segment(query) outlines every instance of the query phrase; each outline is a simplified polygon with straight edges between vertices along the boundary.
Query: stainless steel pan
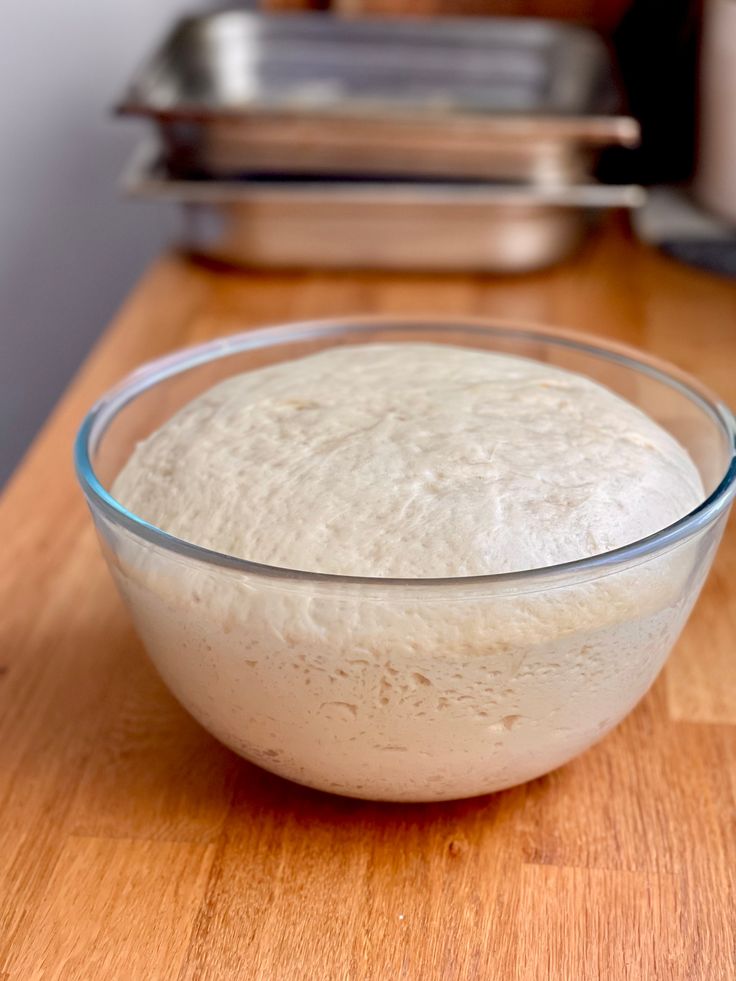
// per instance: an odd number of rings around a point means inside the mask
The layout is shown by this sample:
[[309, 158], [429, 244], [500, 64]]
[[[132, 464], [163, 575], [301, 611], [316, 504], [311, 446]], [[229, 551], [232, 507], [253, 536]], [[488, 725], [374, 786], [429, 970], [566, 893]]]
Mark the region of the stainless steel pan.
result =
[[589, 172], [596, 149], [608, 144], [634, 145], [640, 136], [637, 122], [622, 113], [609, 53], [599, 36], [581, 27], [527, 19], [345, 20], [327, 15], [262, 16], [235, 11], [184, 19], [137, 74], [118, 107], [121, 113], [151, 117], [160, 132], [170, 166], [179, 173], [233, 176], [256, 170], [333, 173], [438, 175], [557, 182], [577, 180]]
[[183, 207], [178, 245], [195, 254], [233, 264], [288, 267], [333, 267], [518, 272], [539, 268], [563, 259], [579, 244], [593, 215], [606, 207], [638, 207], [645, 193], [637, 186], [532, 187], [452, 182], [411, 183], [280, 180], [220, 181], [171, 179], [155, 148], [148, 147], [137, 154], [124, 177], [123, 186], [134, 197], [173, 201]]

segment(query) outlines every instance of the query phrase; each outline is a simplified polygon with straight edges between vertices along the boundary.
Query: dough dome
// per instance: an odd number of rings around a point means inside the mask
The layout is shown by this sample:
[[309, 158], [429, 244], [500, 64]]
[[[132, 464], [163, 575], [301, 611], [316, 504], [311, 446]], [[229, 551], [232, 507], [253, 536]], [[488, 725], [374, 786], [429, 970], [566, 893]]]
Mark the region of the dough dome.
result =
[[396, 343], [341, 347], [229, 378], [192, 401], [136, 448], [114, 484], [113, 494], [131, 511], [179, 538], [256, 562], [302, 570], [360, 576], [425, 578], [466, 576], [518, 571], [579, 559], [631, 543], [678, 520], [704, 498], [698, 471], [683, 448], [649, 417], [607, 389], [579, 375], [528, 359], [443, 345]]

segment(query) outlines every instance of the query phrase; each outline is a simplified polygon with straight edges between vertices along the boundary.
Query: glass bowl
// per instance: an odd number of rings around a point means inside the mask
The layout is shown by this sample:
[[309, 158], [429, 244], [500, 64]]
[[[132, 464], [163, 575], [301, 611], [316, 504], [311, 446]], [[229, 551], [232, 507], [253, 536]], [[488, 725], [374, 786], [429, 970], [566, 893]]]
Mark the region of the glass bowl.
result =
[[[478, 795], [518, 784], [556, 768], [597, 741], [627, 714], [652, 684], [688, 617], [713, 560], [735, 489], [734, 420], [730, 412], [700, 385], [677, 370], [630, 349], [562, 331], [475, 322], [371, 318], [297, 324], [246, 332], [182, 351], [142, 367], [96, 404], [83, 423], [76, 444], [76, 464], [109, 567], [157, 670], [176, 697], [212, 734], [245, 758], [289, 779], [330, 792], [377, 800], [430, 801]], [[227, 376], [338, 345], [421, 340], [522, 355], [587, 375], [639, 406], [685, 446], [700, 472], [707, 497], [695, 510], [668, 528], [625, 547], [574, 562], [509, 574], [463, 578], [403, 580], [324, 575], [261, 565], [177, 539], [127, 511], [109, 491], [134, 446], [191, 399]]]

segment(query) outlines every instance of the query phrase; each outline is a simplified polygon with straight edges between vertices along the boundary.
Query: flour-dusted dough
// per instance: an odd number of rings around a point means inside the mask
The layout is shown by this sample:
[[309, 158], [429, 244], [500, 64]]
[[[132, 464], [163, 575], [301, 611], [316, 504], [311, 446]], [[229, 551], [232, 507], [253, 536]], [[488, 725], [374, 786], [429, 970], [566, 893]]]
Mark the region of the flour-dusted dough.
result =
[[[387, 800], [442, 800], [500, 789], [548, 772], [598, 740], [629, 711], [653, 681], [694, 603], [708, 561], [699, 536], [654, 557], [559, 580], [469, 580], [445, 584], [358, 583], [242, 572], [172, 554], [110, 524], [102, 528], [115, 560], [111, 567], [157, 668], [177, 697], [214, 735], [247, 758], [290, 779], [337, 793]], [[682, 447], [633, 406], [584, 378], [532, 361], [446, 346], [379, 344], [340, 348], [229, 379], [187, 406], [135, 451], [113, 488], [126, 507], [181, 538], [259, 562], [294, 568], [366, 576], [435, 577], [511, 571], [574, 559], [632, 541], [676, 520], [704, 495], [695, 469]]]
[[406, 343], [342, 347], [230, 378], [193, 401], [137, 448], [115, 484], [114, 493], [128, 509], [181, 539], [257, 562], [302, 570], [361, 576], [428, 578], [466, 576], [523, 570], [574, 560], [625, 545], [669, 525], [692, 509], [704, 495], [697, 471], [682, 446], [636, 407], [582, 376], [527, 359], [448, 346]]

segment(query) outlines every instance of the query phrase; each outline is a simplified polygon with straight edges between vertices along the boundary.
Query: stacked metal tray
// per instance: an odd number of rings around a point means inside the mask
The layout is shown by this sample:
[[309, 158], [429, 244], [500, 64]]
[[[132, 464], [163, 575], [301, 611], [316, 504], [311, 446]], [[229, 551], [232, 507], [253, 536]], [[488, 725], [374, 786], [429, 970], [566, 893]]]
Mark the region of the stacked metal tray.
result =
[[232, 262], [277, 265], [343, 265], [504, 270], [536, 268], [567, 255], [584, 234], [590, 213], [611, 206], [635, 207], [643, 196], [639, 188], [595, 186], [591, 175], [597, 153], [606, 144], [633, 145], [638, 139], [638, 124], [623, 112], [609, 54], [599, 36], [586, 30], [552, 22], [520, 19], [344, 20], [326, 15], [263, 16], [233, 11], [183, 19], [135, 76], [118, 108], [122, 114], [149, 117], [156, 129], [156, 144], [137, 156], [126, 176], [126, 187], [133, 195], [172, 198], [185, 205], [181, 244], [194, 251]]
[[518, 272], [542, 268], [566, 257], [579, 245], [594, 214], [611, 207], [633, 208], [643, 203], [643, 191], [636, 186], [556, 185], [528, 186], [471, 182], [398, 182], [280, 179], [271, 176], [232, 181], [182, 180], [170, 175], [157, 147], [144, 147], [131, 163], [122, 184], [134, 197], [174, 201], [182, 206], [179, 245], [187, 251], [230, 264], [256, 266], [462, 270]]

